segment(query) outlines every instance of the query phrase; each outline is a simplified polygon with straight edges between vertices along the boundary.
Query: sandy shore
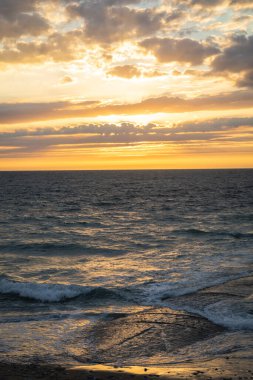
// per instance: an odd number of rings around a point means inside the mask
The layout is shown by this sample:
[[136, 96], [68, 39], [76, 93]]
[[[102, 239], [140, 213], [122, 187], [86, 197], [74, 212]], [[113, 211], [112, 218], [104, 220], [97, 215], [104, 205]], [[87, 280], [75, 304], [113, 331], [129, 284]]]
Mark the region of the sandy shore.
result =
[[74, 367], [64, 367], [48, 365], [38, 365], [34, 364], [30, 365], [0, 363], [0, 380], [30, 380], [37, 379], [46, 380], [46, 379], [59, 380], [136, 380], [179, 379], [201, 379], [206, 380], [210, 379], [221, 380], [228, 380], [235, 379], [240, 380], [253, 379], [253, 365], [250, 360], [230, 358], [218, 359], [197, 364], [161, 367], [163, 368], [151, 367], [115, 367], [100, 365], [94, 365]]

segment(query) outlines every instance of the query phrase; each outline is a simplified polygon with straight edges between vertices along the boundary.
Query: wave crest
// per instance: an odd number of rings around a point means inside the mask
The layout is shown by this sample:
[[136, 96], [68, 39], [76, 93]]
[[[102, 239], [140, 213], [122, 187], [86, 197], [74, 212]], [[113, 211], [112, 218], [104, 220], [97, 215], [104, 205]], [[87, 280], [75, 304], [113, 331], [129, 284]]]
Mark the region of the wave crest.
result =
[[93, 287], [77, 285], [55, 284], [42, 283], [22, 282], [13, 281], [5, 278], [1, 278], [0, 281], [0, 294], [10, 294], [18, 296], [22, 298], [26, 298], [31, 299], [38, 301], [45, 302], [58, 302], [63, 301], [68, 299], [72, 299], [84, 295], [89, 299], [96, 298], [120, 297], [112, 290], [100, 287]]

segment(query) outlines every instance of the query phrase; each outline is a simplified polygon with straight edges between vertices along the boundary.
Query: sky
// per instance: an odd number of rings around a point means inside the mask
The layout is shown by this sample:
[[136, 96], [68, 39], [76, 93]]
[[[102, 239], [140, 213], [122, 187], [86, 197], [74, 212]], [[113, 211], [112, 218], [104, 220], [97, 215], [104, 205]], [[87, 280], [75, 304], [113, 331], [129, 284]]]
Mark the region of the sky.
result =
[[248, 168], [253, 166], [253, 0], [0, 0], [0, 170], [78, 170], [141, 169]]

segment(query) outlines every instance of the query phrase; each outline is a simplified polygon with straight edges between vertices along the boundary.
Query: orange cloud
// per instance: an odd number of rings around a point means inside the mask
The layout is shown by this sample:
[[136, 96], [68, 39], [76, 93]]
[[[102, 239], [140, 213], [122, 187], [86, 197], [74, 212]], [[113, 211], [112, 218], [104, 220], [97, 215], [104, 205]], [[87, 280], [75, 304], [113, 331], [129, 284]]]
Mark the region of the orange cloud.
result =
[[116, 66], [107, 71], [108, 74], [110, 75], [129, 79], [134, 77], [138, 77], [142, 74], [140, 69], [135, 66], [131, 65], [125, 65], [121, 66]]
[[149, 98], [138, 103], [120, 104], [109, 104], [104, 105], [97, 101], [91, 101], [75, 103], [67, 102], [37, 103], [12, 103], [0, 104], [0, 123], [12, 123], [33, 121], [83, 117], [92, 117], [112, 115], [122, 115], [126, 114], [131, 115], [161, 113], [179, 113], [208, 110], [230, 110], [248, 108], [253, 108], [253, 91], [239, 91], [209, 96], [204, 96], [188, 99], [177, 97], [164, 96], [155, 98]]
[[107, 74], [118, 77], [129, 79], [139, 77], [145, 77], [149, 78], [161, 76], [166, 75], [166, 73], [162, 71], [158, 70], [141, 69], [138, 67], [134, 65], [122, 65], [120, 66], [116, 66], [107, 71]]

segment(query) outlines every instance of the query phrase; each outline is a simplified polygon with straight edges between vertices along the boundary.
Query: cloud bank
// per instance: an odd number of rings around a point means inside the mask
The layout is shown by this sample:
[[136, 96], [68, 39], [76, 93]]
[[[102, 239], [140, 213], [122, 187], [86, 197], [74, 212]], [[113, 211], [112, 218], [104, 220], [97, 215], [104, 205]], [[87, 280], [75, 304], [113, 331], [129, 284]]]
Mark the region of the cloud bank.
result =
[[66, 148], [71, 150], [75, 146], [82, 146], [83, 148], [93, 146], [98, 147], [106, 144], [117, 145], [125, 145], [143, 143], [152, 143], [156, 142], [191, 145], [197, 142], [213, 142], [220, 143], [228, 141], [233, 142], [244, 141], [253, 143], [253, 118], [221, 118], [219, 119], [211, 119], [197, 122], [191, 121], [167, 126], [154, 124], [140, 125], [131, 123], [111, 124], [87, 124], [75, 126], [69, 126], [58, 128], [51, 127], [28, 130], [19, 130], [12, 132], [4, 132], [0, 133], [0, 155], [9, 157], [21, 155], [25, 153], [34, 153], [66, 146]]
[[5, 103], [0, 104], [0, 124], [45, 120], [61, 119], [65, 118], [92, 117], [114, 115], [131, 115], [161, 113], [179, 113], [209, 110], [230, 110], [248, 108], [253, 108], [253, 91], [238, 91], [234, 92], [221, 94], [210, 96], [204, 96], [188, 99], [177, 97], [164, 96], [155, 98], [149, 98], [138, 103], [118, 104], [103, 104], [99, 101], [86, 101], [77, 103], [65, 102], [39, 103]]

